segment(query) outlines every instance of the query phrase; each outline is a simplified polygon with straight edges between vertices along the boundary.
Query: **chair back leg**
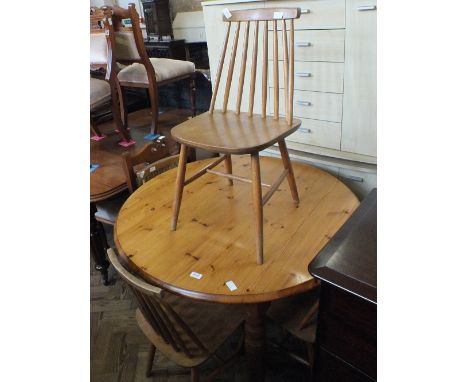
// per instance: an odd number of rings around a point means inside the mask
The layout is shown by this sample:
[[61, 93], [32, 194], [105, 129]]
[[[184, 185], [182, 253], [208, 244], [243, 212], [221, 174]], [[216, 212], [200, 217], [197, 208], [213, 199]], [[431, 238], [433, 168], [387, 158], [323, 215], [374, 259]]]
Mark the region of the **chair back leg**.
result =
[[[225, 157], [225, 161], [227, 173], [232, 175], [232, 159], [230, 154], [226, 154]], [[229, 179], [229, 185], [232, 186], [233, 184], [233, 180], [231, 179]]]
[[159, 114], [158, 95], [157, 88], [156, 84], [151, 81], [150, 81], [148, 90], [149, 94], [150, 102], [150, 107], [152, 116], [151, 127], [151, 134], [157, 134], [158, 132], [158, 120]]
[[290, 188], [292, 197], [295, 203], [299, 204], [299, 198], [296, 184], [293, 169], [290, 160], [287, 148], [284, 139], [280, 139], [278, 143], [283, 163], [284, 169], [288, 170], [288, 174], [287, 174], [289, 186]]
[[123, 126], [126, 130], [128, 127], [128, 119], [127, 102], [125, 94], [123, 87], [118, 84], [117, 87], [118, 95], [119, 99], [120, 113]]
[[131, 141], [131, 137], [129, 133], [127, 128], [127, 124], [124, 124], [121, 115], [121, 111], [119, 108], [119, 102], [116, 100], [120, 100], [120, 104], [122, 104], [122, 100], [119, 96], [119, 92], [120, 86], [111, 84], [111, 88], [112, 110], [113, 118], [119, 132], [124, 140], [127, 142]]
[[178, 218], [182, 197], [185, 180], [186, 165], [187, 159], [187, 147], [185, 144], [181, 144], [180, 154], [176, 180], [175, 191], [175, 195], [173, 205], [173, 213], [171, 225], [171, 230], [175, 231], [176, 229]]
[[259, 265], [263, 264], [263, 212], [262, 193], [261, 184], [260, 161], [258, 152], [251, 155], [252, 186], [252, 196], [254, 216], [254, 223], [256, 235], [256, 248], [257, 262]]

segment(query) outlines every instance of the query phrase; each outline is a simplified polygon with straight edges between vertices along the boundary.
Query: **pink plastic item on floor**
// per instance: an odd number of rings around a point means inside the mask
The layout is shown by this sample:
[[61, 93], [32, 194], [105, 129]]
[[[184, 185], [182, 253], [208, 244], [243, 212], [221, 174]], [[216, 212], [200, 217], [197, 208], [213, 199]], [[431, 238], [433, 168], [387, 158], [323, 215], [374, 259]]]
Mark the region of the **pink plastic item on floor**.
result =
[[100, 135], [102, 136], [95, 135], [90, 138], [95, 141], [99, 141], [107, 137], [106, 136], [105, 134]]
[[134, 140], [126, 141], [123, 140], [118, 143], [118, 144], [124, 147], [128, 147], [136, 143]]

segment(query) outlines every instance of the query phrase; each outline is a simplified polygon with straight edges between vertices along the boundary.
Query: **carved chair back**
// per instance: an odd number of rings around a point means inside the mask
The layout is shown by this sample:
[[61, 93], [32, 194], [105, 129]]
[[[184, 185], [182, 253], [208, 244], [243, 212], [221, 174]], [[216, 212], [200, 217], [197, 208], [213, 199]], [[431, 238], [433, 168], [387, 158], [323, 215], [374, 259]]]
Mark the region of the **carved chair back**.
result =
[[105, 16], [104, 11], [98, 8], [92, 7], [90, 10], [90, 65], [92, 69], [107, 68], [108, 54], [108, 45], [105, 33], [104, 22]]
[[160, 137], [144, 147], [136, 153], [129, 152], [125, 152], [122, 157], [123, 159], [123, 165], [127, 180], [127, 185], [130, 193], [132, 193], [142, 184], [148, 181], [158, 175], [173, 168], [177, 167], [179, 155], [170, 156], [166, 145], [163, 141], [164, 137]]
[[[232, 42], [222, 109], [225, 113], [227, 109], [237, 52], [241, 26], [243, 26], [242, 59], [241, 57], [238, 88], [236, 104], [236, 114], [240, 113], [242, 98], [244, 90], [244, 84], [246, 68], [250, 66], [250, 78], [248, 112], [249, 116], [253, 115], [257, 70], [257, 58], [259, 50], [259, 33], [263, 29], [263, 61], [261, 65], [262, 87], [262, 117], [265, 118], [267, 113], [268, 83], [268, 71], [269, 27], [272, 27], [273, 41], [273, 59], [271, 63], [273, 67], [273, 102], [274, 118], [279, 120], [279, 61], [278, 44], [279, 36], [278, 29], [281, 28], [282, 34], [285, 112], [287, 121], [292, 125], [294, 78], [294, 19], [300, 18], [300, 8], [266, 8], [258, 9], [231, 11], [226, 9], [223, 13], [223, 21], [227, 23], [227, 28], [218, 66], [209, 112], [213, 114], [225, 59], [228, 48], [232, 24], [235, 28]], [[249, 33], [253, 28], [253, 45], [249, 55]]]
[[115, 269], [123, 279], [130, 287], [136, 297], [140, 311], [156, 333], [177, 352], [183, 352], [187, 357], [191, 358], [195, 355], [205, 355], [209, 352], [199, 339], [180, 317], [177, 313], [167, 302], [162, 299], [161, 289], [149, 284], [132, 274], [121, 264], [113, 250], [109, 248], [108, 253], [109, 259]]
[[[104, 24], [108, 37], [109, 47], [111, 51], [111, 57], [110, 64], [115, 67], [117, 62], [126, 65], [134, 63], [140, 63], [144, 65], [147, 72], [149, 81], [155, 80], [155, 75], [154, 68], [149, 59], [144, 43], [142, 32], [140, 26], [140, 18], [134, 4], [130, 3], [127, 9], [119, 7], [108, 7], [106, 6], [101, 8], [106, 16]], [[123, 21], [127, 19], [131, 20], [131, 26], [125, 26]]]

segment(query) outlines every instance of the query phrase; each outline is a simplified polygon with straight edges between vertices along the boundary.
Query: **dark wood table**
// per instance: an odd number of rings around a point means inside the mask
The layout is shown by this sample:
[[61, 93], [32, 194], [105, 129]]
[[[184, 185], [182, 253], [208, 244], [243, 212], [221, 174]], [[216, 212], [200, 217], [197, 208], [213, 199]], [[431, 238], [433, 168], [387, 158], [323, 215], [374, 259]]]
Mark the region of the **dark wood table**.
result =
[[[106, 256], [108, 245], [102, 223], [96, 221], [94, 215], [96, 211], [96, 203], [112, 198], [127, 191], [126, 177], [123, 169], [121, 156], [124, 152], [138, 150], [150, 141], [144, 140], [144, 136], [150, 132], [151, 116], [148, 110], [143, 109], [129, 115], [129, 122], [131, 134], [136, 144], [127, 148], [117, 145], [121, 139], [119, 135], [114, 132], [114, 125], [111, 121], [100, 126], [101, 131], [108, 135], [105, 139], [98, 141], [91, 140], [90, 155], [91, 164], [99, 164], [98, 168], [90, 174], [90, 242], [91, 254], [95, 263], [95, 269], [101, 273], [103, 284], [108, 285], [108, 271], [109, 263]], [[173, 126], [186, 120], [190, 114], [189, 110], [173, 109], [160, 115], [159, 120], [161, 132], [166, 136], [170, 137], [170, 130]], [[166, 140], [171, 153], [177, 152], [177, 146], [171, 139]]]
[[316, 382], [331, 381], [335, 382], [376, 381], [377, 377], [377, 228], [376, 220], [377, 214], [377, 192], [375, 188], [362, 202], [360, 206], [309, 266], [310, 274], [321, 280], [320, 303], [317, 331], [316, 350], [316, 359], [314, 373]]
[[[147, 182], [131, 195], [121, 209], [114, 228], [114, 240], [122, 261], [147, 282], [186, 297], [215, 303], [246, 304], [249, 312], [245, 327], [245, 350], [249, 371], [249, 380], [257, 382], [264, 380], [265, 370], [265, 313], [270, 301], [304, 292], [316, 286], [316, 281], [307, 270], [308, 264], [344, 223], [359, 204], [357, 197], [341, 182], [330, 174], [308, 165], [293, 163], [301, 203], [298, 208], [292, 201], [287, 183], [274, 194], [264, 207], [264, 264], [257, 265], [255, 237], [252, 233], [251, 204], [251, 186], [237, 181], [231, 187], [227, 179], [209, 174], [187, 185], [183, 192], [183, 201], [176, 232], [170, 229], [176, 169], [170, 170]], [[262, 181], [271, 184], [283, 168], [282, 160], [275, 158], [261, 157]], [[232, 157], [234, 173], [240, 176], [250, 176], [250, 159], [248, 155]], [[187, 178], [214, 160], [210, 159], [187, 164]], [[191, 272], [201, 273], [202, 278], [198, 279], [190, 276]], [[228, 288], [232, 281], [238, 289]], [[224, 162], [218, 171], [225, 171]]]

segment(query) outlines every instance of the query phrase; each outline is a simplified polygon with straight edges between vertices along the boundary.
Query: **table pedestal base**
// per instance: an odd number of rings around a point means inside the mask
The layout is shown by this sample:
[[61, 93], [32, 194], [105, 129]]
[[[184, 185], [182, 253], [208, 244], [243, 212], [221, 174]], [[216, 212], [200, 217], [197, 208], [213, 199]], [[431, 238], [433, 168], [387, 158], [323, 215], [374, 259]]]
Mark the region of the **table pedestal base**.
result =
[[106, 256], [106, 250], [108, 247], [108, 245], [102, 223], [98, 222], [95, 218], [95, 212], [97, 211], [95, 203], [90, 203], [90, 246], [91, 254], [95, 263], [95, 269], [101, 273], [102, 281], [103, 285], [109, 285], [108, 276], [108, 271], [109, 263]]
[[266, 352], [265, 329], [266, 312], [270, 303], [262, 303], [260, 304], [253, 304], [249, 306], [249, 310], [245, 324], [245, 353], [247, 361], [248, 373], [248, 381], [253, 382], [260, 382], [265, 380], [265, 358]]

